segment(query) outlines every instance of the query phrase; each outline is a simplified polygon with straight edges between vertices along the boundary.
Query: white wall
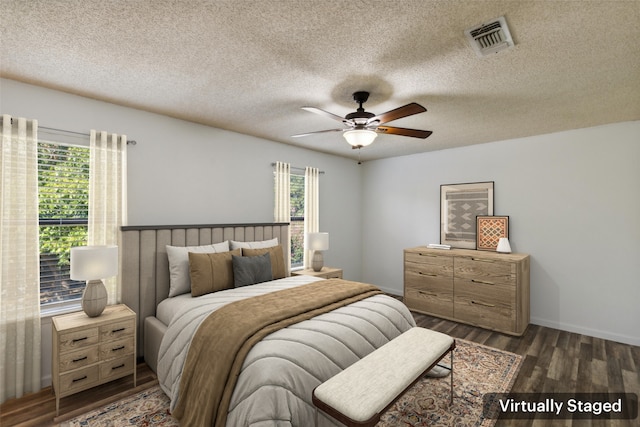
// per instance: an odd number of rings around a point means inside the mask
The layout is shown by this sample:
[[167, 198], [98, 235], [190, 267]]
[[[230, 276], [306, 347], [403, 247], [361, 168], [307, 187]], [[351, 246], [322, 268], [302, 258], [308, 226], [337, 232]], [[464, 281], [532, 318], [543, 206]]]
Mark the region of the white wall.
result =
[[[330, 250], [325, 253], [325, 264], [343, 268], [346, 279], [361, 280], [360, 234], [361, 202], [361, 168], [355, 161], [205, 126], [5, 79], [0, 79], [0, 113], [38, 120], [40, 126], [83, 132], [93, 129], [125, 134], [138, 143], [128, 148], [128, 203], [129, 225], [196, 224], [212, 224], [273, 221], [273, 162], [280, 160], [299, 167], [314, 166], [325, 172], [320, 179], [320, 229], [330, 233]], [[51, 328], [49, 319], [43, 319], [43, 374], [45, 386], [50, 382], [51, 348]]]
[[591, 128], [369, 162], [363, 168], [363, 279], [401, 295], [403, 280], [402, 257], [404, 248], [439, 242], [439, 190], [441, 184], [487, 181], [495, 181], [495, 215], [510, 215], [510, 240], [513, 251], [531, 254], [531, 317], [532, 323], [633, 344], [640, 345], [640, 194], [640, 122], [629, 122]]

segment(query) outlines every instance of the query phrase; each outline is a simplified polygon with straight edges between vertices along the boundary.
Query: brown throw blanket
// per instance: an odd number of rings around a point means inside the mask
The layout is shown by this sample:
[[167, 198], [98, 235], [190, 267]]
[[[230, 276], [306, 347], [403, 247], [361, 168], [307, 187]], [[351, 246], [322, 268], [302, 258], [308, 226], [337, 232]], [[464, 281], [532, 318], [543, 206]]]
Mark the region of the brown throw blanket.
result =
[[172, 415], [185, 426], [209, 426], [224, 427], [229, 406], [236, 382], [246, 355], [256, 343], [269, 334], [285, 327], [380, 293], [379, 289], [372, 285], [338, 279], [329, 279], [290, 289], [278, 291], [228, 304], [210, 314], [200, 325], [191, 342], [180, 383], [179, 399]]

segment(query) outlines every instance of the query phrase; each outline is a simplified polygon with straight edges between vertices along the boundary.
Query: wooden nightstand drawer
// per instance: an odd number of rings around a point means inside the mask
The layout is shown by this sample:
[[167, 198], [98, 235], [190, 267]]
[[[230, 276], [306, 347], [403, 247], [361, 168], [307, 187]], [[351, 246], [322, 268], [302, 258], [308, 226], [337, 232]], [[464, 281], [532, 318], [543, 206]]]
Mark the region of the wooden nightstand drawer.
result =
[[99, 360], [98, 350], [98, 346], [93, 346], [91, 347], [85, 348], [60, 355], [59, 366], [60, 372], [62, 373], [80, 368], [94, 363]]
[[126, 355], [133, 353], [134, 349], [134, 341], [133, 337], [123, 339], [100, 344], [99, 351], [100, 356], [100, 360], [107, 360]]
[[59, 350], [60, 354], [93, 345], [98, 343], [99, 339], [99, 331], [97, 327], [93, 327], [61, 334], [59, 335], [58, 342]]
[[98, 384], [99, 376], [98, 365], [94, 365], [88, 367], [60, 375], [60, 395], [72, 394], [77, 391], [92, 387]]
[[100, 342], [109, 340], [118, 339], [127, 336], [133, 336], [134, 332], [135, 324], [135, 319], [112, 323], [100, 327]]
[[100, 380], [109, 380], [118, 378], [133, 373], [134, 365], [132, 357], [128, 356], [124, 356], [119, 358], [104, 362], [100, 364]]

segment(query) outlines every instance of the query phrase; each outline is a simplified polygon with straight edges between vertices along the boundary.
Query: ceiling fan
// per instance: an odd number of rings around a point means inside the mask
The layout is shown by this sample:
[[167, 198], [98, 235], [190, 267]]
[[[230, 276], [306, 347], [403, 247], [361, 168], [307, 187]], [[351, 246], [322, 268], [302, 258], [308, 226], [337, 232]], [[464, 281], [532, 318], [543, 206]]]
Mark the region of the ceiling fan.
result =
[[397, 119], [428, 111], [424, 107], [416, 103], [411, 103], [378, 115], [365, 111], [362, 105], [369, 99], [369, 92], [363, 91], [353, 92], [353, 99], [359, 104], [359, 108], [354, 112], [347, 114], [344, 118], [329, 112], [313, 107], [302, 107], [304, 110], [324, 116], [341, 122], [347, 127], [340, 129], [333, 129], [294, 135], [291, 137], [301, 137], [316, 134], [330, 132], [343, 132], [343, 135], [352, 148], [357, 149], [370, 145], [375, 139], [378, 133], [384, 133], [419, 138], [424, 139], [431, 135], [431, 131], [411, 129], [387, 126], [380, 126], [386, 123]]

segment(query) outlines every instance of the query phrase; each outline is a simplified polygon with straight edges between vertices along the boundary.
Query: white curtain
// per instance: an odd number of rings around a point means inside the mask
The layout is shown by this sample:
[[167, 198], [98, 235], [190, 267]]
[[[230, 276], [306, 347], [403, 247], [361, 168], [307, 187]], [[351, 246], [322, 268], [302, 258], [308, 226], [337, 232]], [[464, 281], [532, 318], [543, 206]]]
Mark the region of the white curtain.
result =
[[2, 115], [2, 145], [0, 157], [0, 263], [0, 349], [2, 356], [0, 363], [0, 402], [40, 390], [41, 364], [39, 249], [39, 226], [37, 144], [37, 121]]
[[274, 215], [274, 222], [290, 222], [290, 164], [281, 162], [276, 162], [275, 181], [275, 192]]
[[[127, 196], [126, 192], [127, 150], [126, 136], [91, 130], [90, 135], [90, 171], [89, 194], [88, 245], [116, 245], [121, 246], [119, 240], [121, 226], [127, 225]], [[118, 276], [104, 281], [108, 294], [108, 303], [112, 305], [121, 301], [121, 287]]]
[[[304, 224], [305, 248], [308, 233], [319, 232], [319, 171], [317, 168], [307, 167], [305, 169], [305, 204], [304, 213], [305, 217]], [[304, 250], [304, 268], [310, 268], [313, 254], [311, 250]]]
[[[290, 197], [290, 164], [282, 162], [276, 162], [275, 183], [274, 222], [285, 222], [289, 223], [291, 218]], [[291, 268], [291, 256], [289, 255], [286, 260], [288, 272]], [[289, 243], [290, 241], [290, 234], [289, 232]]]

